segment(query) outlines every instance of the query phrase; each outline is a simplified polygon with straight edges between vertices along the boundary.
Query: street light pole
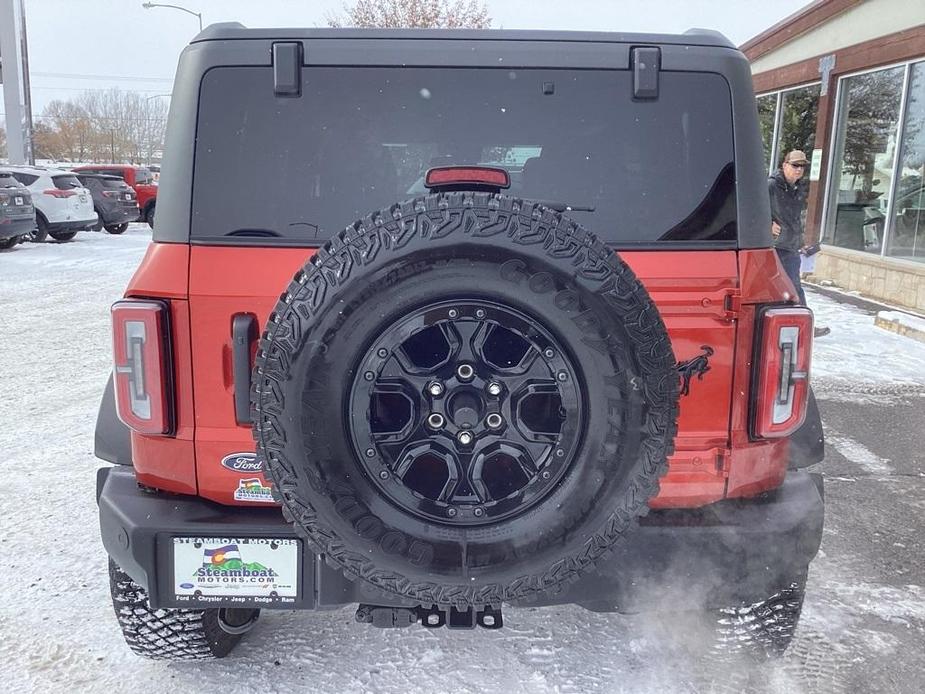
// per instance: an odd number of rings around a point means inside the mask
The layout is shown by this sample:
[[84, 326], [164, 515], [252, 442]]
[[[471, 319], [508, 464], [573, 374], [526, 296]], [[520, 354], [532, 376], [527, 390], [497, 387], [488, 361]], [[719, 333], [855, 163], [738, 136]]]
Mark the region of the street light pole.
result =
[[169, 4], [150, 2], [145, 2], [141, 4], [143, 8], [148, 9], [158, 7], [175, 9], [197, 17], [199, 24], [200, 33], [203, 29], [202, 22], [202, 17], [201, 13], [198, 13], [181, 6]]

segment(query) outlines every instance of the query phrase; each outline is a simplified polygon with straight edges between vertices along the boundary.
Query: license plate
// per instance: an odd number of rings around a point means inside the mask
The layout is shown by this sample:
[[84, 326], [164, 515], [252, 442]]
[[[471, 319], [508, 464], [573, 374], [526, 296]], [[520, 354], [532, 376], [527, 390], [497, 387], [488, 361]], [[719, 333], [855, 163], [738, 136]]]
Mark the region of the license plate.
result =
[[22, 196], [18, 196], [14, 197], [14, 205], [17, 206], [21, 206], [24, 204], [24, 200]]
[[127, 201], [131, 200], [132, 198], [131, 194], [127, 193], [125, 194], [124, 195], [124, 199]]
[[301, 564], [299, 541], [291, 539], [213, 537], [173, 537], [173, 573], [175, 598], [178, 602], [259, 604], [294, 603], [298, 600], [299, 573]]

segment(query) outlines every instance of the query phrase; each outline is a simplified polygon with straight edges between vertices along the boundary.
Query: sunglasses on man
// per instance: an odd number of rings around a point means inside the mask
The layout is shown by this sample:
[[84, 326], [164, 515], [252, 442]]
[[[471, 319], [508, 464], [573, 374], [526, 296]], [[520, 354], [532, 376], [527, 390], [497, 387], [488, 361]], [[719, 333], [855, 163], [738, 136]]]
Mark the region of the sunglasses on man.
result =
[[795, 168], [804, 169], [805, 169], [807, 165], [806, 163], [797, 163], [785, 162], [790, 166]]

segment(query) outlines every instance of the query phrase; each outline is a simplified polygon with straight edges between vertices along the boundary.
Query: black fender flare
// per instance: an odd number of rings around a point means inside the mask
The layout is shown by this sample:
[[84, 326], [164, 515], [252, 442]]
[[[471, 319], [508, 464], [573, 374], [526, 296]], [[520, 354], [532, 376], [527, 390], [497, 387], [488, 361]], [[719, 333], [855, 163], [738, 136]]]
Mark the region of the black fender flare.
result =
[[803, 424], [790, 438], [790, 469], [797, 469], [804, 468], [822, 461], [825, 455], [824, 444], [824, 434], [820, 412], [813, 392], [811, 387], [809, 392], [806, 417]]
[[131, 444], [130, 429], [118, 418], [114, 394], [113, 377], [110, 373], [103, 395], [98, 414], [96, 425], [94, 454], [101, 459], [119, 465], [132, 466]]

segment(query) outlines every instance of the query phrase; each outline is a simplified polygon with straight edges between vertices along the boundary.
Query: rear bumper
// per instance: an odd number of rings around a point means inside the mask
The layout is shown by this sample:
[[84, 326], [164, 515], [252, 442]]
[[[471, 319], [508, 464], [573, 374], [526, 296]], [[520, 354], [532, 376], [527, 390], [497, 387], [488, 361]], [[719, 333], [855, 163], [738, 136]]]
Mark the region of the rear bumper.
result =
[[35, 217], [27, 217], [7, 219], [0, 219], [0, 239], [7, 239], [28, 234], [35, 226]]
[[103, 225], [112, 225], [130, 222], [134, 222], [140, 220], [140, 213], [137, 206], [127, 207], [113, 205], [112, 207], [101, 207], [100, 209]]
[[50, 232], [62, 232], [86, 230], [96, 224], [98, 220], [98, 216], [94, 213], [92, 217], [83, 220], [69, 221], [49, 222], [47, 227]]
[[[578, 604], [593, 610], [631, 612], [657, 609], [719, 607], [762, 600], [802, 574], [819, 549], [824, 519], [824, 507], [819, 476], [792, 470], [780, 488], [757, 499], [724, 501], [695, 511], [654, 511], [618, 545], [612, 555], [593, 571], [561, 593], [531, 604]], [[190, 607], [178, 602], [173, 593], [172, 536], [296, 538], [295, 533], [278, 508], [225, 507], [197, 497], [143, 491], [137, 485], [132, 468], [117, 467], [98, 470], [97, 489], [102, 540], [107, 553], [136, 581], [147, 588], [153, 607]], [[302, 546], [300, 600], [285, 605], [285, 609], [317, 609], [352, 603], [372, 603], [398, 607], [414, 607], [406, 601], [367, 594], [362, 583], [349, 581]]]

